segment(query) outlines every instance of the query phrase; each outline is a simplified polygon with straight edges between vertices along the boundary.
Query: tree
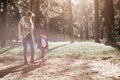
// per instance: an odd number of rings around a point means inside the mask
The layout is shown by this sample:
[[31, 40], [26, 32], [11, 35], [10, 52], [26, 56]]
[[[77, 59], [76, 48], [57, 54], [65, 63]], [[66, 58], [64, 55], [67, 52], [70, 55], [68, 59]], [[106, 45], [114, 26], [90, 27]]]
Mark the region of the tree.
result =
[[99, 13], [98, 4], [98, 0], [94, 0], [94, 4], [95, 12], [95, 17], [94, 22], [95, 34], [94, 33], [95, 37], [95, 42], [99, 43], [100, 42], [99, 37], [99, 29], [100, 25], [99, 20]]
[[71, 42], [74, 42], [74, 35], [73, 22], [73, 18], [72, 11], [72, 7], [71, 0], [67, 0], [69, 1], [69, 5], [70, 17], [70, 26], [69, 24], [70, 28], [70, 36]]
[[115, 34], [116, 32], [115, 36], [116, 34], [115, 38], [116, 40], [120, 40], [120, 0], [117, 1], [117, 0], [113, 3], [117, 3], [113, 5], [115, 6], [114, 10], [115, 8], [114, 14], [115, 12], [114, 16], [115, 14], [115, 22], [114, 20], [115, 24]]
[[9, 0], [3, 0], [3, 6], [2, 19], [2, 26], [1, 30], [2, 28], [1, 32], [2, 30], [1, 34], [2, 32], [1, 39], [1, 47], [5, 47], [6, 43], [6, 20], [7, 8], [7, 1]]
[[40, 22], [41, 24], [40, 18], [41, 18], [43, 17], [39, 14], [41, 14], [40, 11], [40, 0], [35, 0], [35, 25], [34, 23], [35, 27], [35, 32], [38, 33], [39, 33], [39, 31], [41, 27]]
[[34, 2], [35, 1], [31, 0], [31, 4], [30, 5], [31, 11], [33, 11], [33, 6]]
[[114, 42], [116, 42], [115, 39], [115, 32], [114, 19], [114, 15], [113, 2], [112, 0], [105, 0], [105, 16], [106, 30], [107, 35], [106, 44], [116, 43]]
[[1, 40], [1, 34], [2, 22], [2, 18], [1, 20], [2, 14], [2, 10], [1, 12], [2, 8], [2, 1], [0, 1], [0, 42]]

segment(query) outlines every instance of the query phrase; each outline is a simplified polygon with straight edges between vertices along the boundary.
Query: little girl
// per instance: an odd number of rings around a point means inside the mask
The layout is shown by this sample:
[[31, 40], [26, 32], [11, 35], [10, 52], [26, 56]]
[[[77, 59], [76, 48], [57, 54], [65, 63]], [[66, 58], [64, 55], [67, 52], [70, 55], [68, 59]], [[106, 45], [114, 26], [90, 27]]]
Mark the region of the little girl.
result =
[[42, 58], [41, 61], [46, 61], [45, 56], [45, 54], [48, 49], [48, 42], [46, 34], [44, 30], [41, 30], [40, 32], [40, 36], [38, 37], [36, 41], [37, 41], [38, 45], [37, 48], [41, 50], [42, 54]]

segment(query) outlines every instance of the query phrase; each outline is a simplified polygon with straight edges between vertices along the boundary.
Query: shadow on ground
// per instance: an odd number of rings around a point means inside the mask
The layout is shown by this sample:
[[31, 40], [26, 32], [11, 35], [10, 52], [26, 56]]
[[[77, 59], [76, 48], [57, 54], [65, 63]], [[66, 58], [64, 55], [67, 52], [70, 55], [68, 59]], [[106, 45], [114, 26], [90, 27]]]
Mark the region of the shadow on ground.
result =
[[2, 78], [10, 73], [13, 73], [22, 71], [21, 75], [22, 74], [24, 74], [34, 70], [41, 67], [41, 65], [37, 64], [27, 65], [19, 64], [21, 65], [17, 65], [6, 69], [0, 71], [0, 78]]

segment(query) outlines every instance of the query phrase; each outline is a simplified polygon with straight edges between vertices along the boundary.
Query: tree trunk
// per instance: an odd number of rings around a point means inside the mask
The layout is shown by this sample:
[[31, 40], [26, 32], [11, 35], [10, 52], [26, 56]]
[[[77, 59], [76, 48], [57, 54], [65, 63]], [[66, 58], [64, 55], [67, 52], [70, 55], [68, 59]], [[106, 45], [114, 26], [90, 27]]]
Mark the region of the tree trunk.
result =
[[34, 23], [35, 27], [35, 33], [37, 36], [39, 32], [41, 27], [40, 24], [40, 0], [35, 0], [35, 25]]
[[101, 34], [100, 38], [103, 39], [104, 33], [104, 29], [102, 25], [101, 30]]
[[99, 11], [98, 4], [98, 0], [94, 0], [94, 4], [95, 12], [94, 25], [95, 31], [94, 35], [95, 33], [95, 42], [100, 43], [99, 36], [99, 29], [100, 25], [99, 20]]
[[31, 4], [30, 5], [31, 11], [33, 11], [33, 6], [34, 2], [35, 1], [31, 0]]
[[[64, 23], [65, 25], [64, 20], [63, 18], [62, 25], [63, 29], [62, 34], [63, 38], [62, 36], [64, 42], [65, 39], [65, 27]], [[64, 19], [64, 16], [63, 17]]]
[[86, 21], [85, 24], [85, 39], [88, 40], [89, 40], [88, 29], [88, 21]]
[[79, 30], [80, 34], [80, 39], [83, 40], [83, 24], [81, 24], [80, 27], [80, 32]]
[[1, 34], [2, 32], [1, 41], [1, 47], [5, 47], [6, 43], [6, 19], [7, 7], [7, 0], [4, 0], [3, 3], [3, 7], [2, 20], [2, 30]]
[[90, 38], [94, 39], [95, 35], [94, 37], [94, 30], [95, 32], [94, 27], [94, 22], [92, 20], [92, 25], [91, 29], [92, 27], [91, 31], [92, 30], [91, 34], [92, 32], [92, 37]]
[[1, 41], [1, 31], [2, 25], [2, 21], [1, 16], [2, 18], [2, 13], [1, 8], [2, 10], [2, 4], [1, 6], [2, 2], [0, 0], [0, 43]]
[[69, 23], [70, 29], [70, 36], [71, 42], [74, 42], [74, 33], [73, 24], [73, 20], [72, 9], [72, 5], [71, 0], [69, 0], [69, 6], [70, 18], [70, 25]]
[[65, 22], [63, 21], [65, 21], [64, 17], [65, 11], [64, 10], [64, 6], [63, 9], [62, 17], [63, 17], [62, 23], [63, 31], [62, 30], [63, 42], [65, 39]]
[[116, 42], [115, 39], [115, 34], [114, 30], [115, 32], [114, 19], [114, 15], [113, 2], [112, 0], [105, 0], [105, 17], [106, 27], [106, 31], [107, 35], [106, 44], [116, 43], [114, 42]]

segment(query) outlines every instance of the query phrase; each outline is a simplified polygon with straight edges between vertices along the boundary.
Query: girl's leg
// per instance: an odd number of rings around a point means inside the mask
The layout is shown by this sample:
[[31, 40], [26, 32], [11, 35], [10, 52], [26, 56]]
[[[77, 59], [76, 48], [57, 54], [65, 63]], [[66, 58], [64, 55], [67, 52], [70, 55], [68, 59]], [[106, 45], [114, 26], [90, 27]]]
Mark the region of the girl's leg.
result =
[[45, 58], [45, 49], [43, 48], [41, 48], [42, 56], [42, 60], [46, 59]]
[[42, 53], [42, 60], [44, 60], [44, 53]]

